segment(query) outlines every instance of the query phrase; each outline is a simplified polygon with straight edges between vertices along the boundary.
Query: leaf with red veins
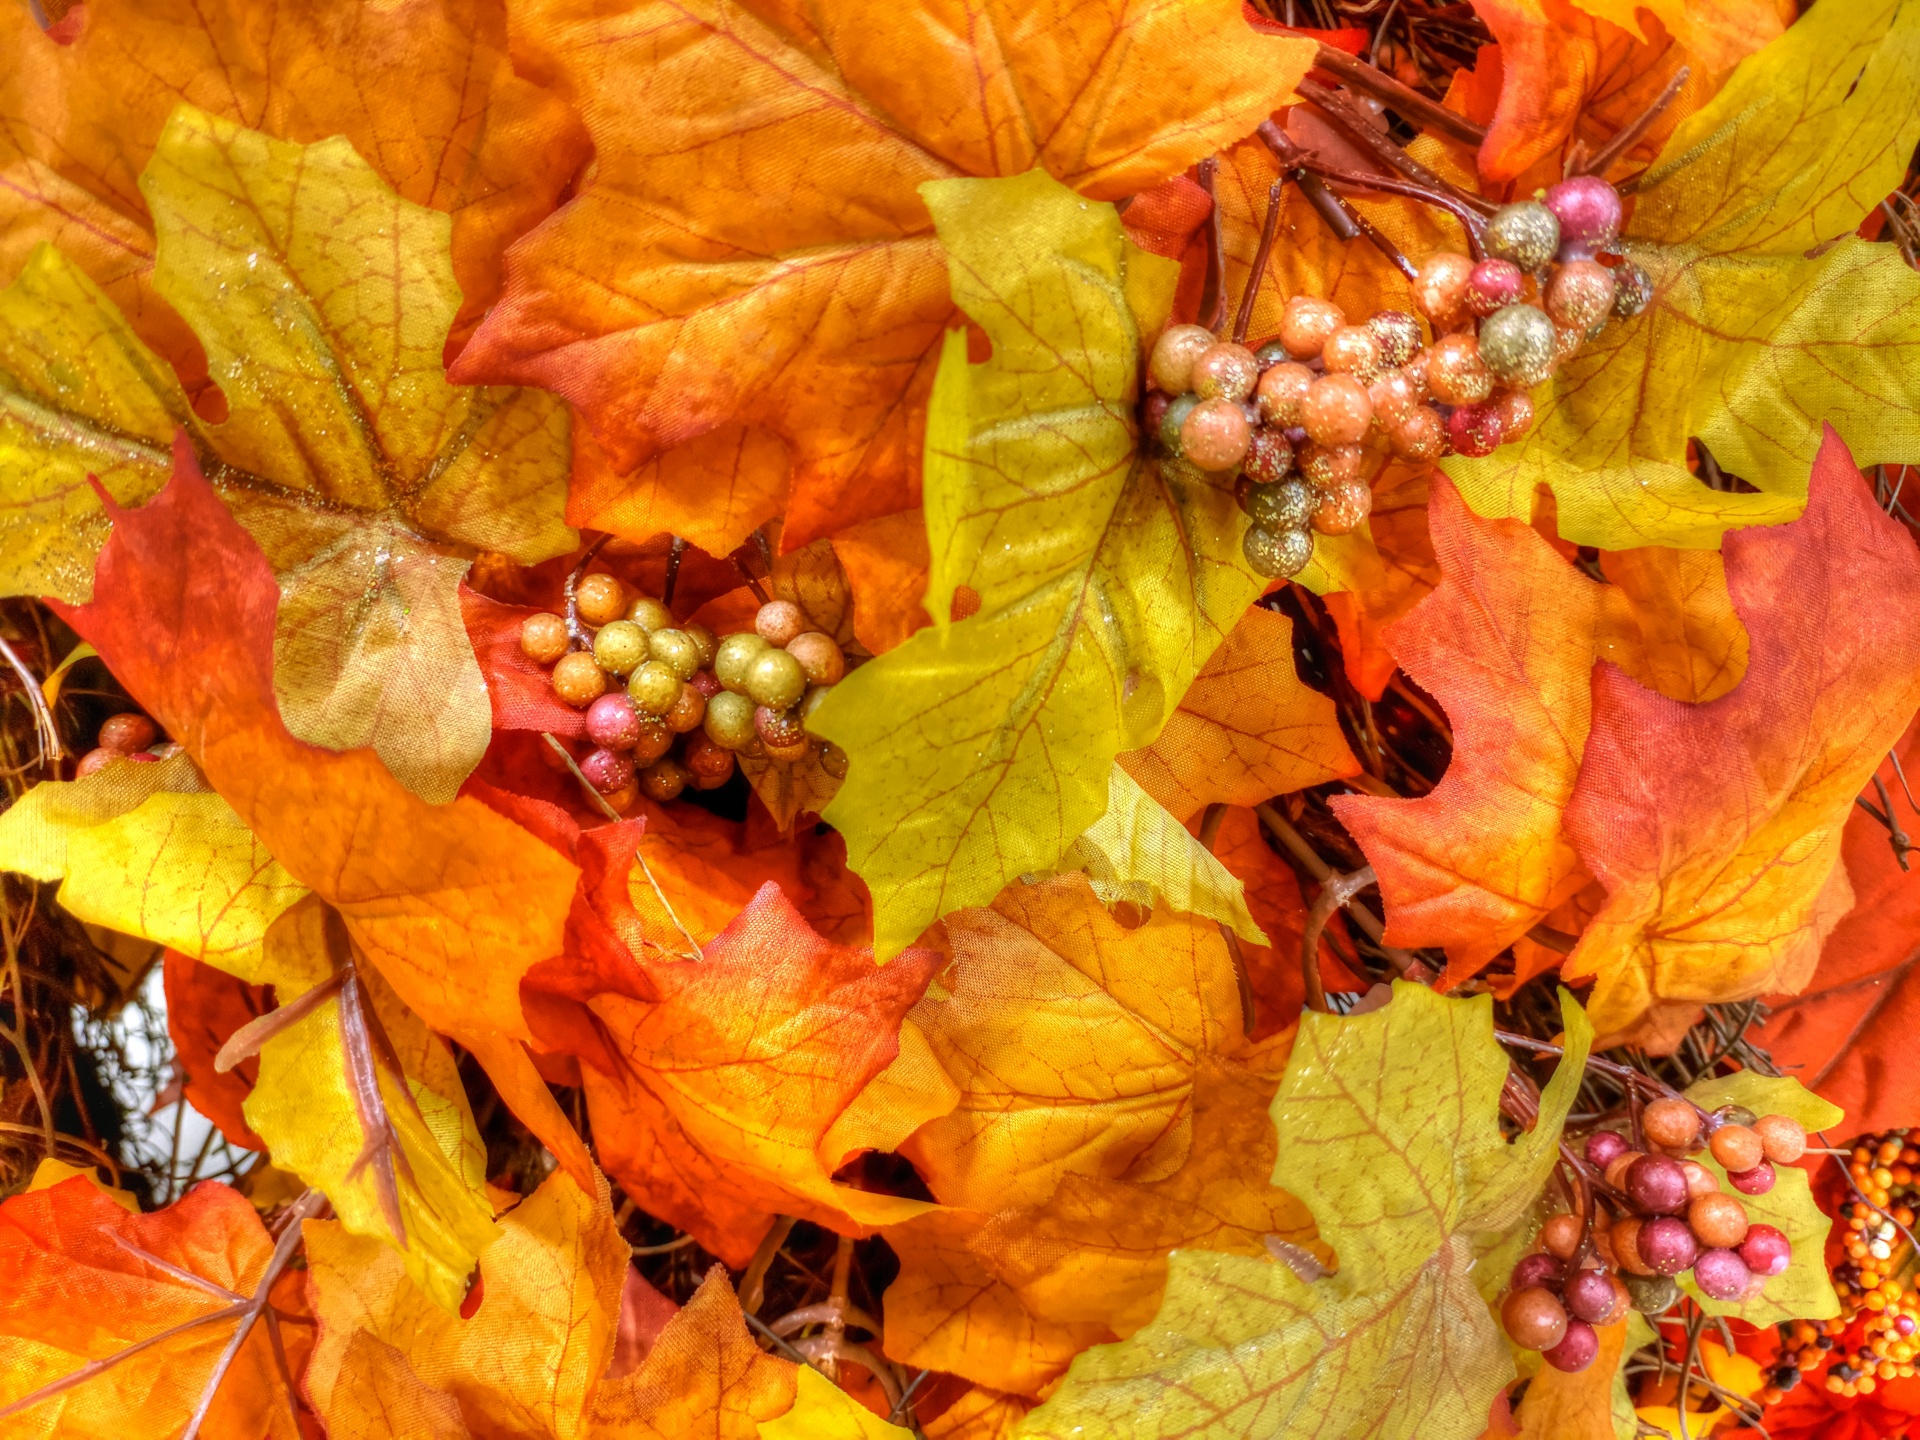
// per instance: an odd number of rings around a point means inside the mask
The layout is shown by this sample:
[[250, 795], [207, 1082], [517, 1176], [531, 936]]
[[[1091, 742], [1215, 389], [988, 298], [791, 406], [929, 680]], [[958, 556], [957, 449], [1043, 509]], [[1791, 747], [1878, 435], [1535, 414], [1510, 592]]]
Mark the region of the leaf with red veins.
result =
[[478, 1052], [528, 1125], [591, 1180], [584, 1152], [544, 1088], [532, 1084], [521, 1043], [531, 1036], [520, 1003], [520, 981], [534, 964], [562, 952], [564, 928], [580, 873], [576, 866], [473, 796], [431, 806], [402, 787], [370, 749], [333, 752], [295, 740], [281, 721], [273, 689], [273, 628], [279, 588], [262, 552], [211, 491], [183, 436], [175, 445], [173, 478], [154, 500], [138, 510], [107, 504], [114, 527], [97, 563], [92, 603], [55, 607], [95, 648], [129, 693], [191, 754], [209, 780], [286, 870], [340, 911], [353, 937], [405, 1001], [432, 1028]]
[[879, 968], [868, 950], [835, 945], [815, 934], [776, 886], [768, 883], [696, 960], [648, 963], [648, 974], [662, 997], [656, 1004], [607, 995], [592, 1002], [624, 1066], [618, 1077], [584, 1072], [595, 1140], [607, 1171], [649, 1212], [692, 1232], [706, 1248], [737, 1268], [745, 1264], [776, 1214], [796, 1215], [847, 1232], [904, 1220], [926, 1206], [835, 1184], [820, 1150], [832, 1123], [898, 1052], [900, 1024], [942, 962], [932, 951], [910, 950]]
[[[917, 504], [924, 411], [945, 329], [956, 321], [943, 259], [917, 188], [932, 179], [1017, 175], [1039, 166], [1092, 199], [1112, 199], [1144, 189], [1247, 134], [1287, 97], [1312, 58], [1311, 41], [1255, 34], [1236, 0], [1094, 0], [903, 7], [871, 1], [807, 10], [754, 1], [539, 0], [515, 11], [517, 51], [579, 106], [596, 146], [596, 164], [578, 197], [509, 254], [507, 292], [458, 361], [454, 372], [552, 388], [579, 405], [616, 470], [629, 472], [671, 447], [744, 422], [782, 439], [793, 461], [783, 545], [796, 548], [837, 529]], [[736, 465], [731, 453], [710, 457], [715, 486], [732, 484]]]

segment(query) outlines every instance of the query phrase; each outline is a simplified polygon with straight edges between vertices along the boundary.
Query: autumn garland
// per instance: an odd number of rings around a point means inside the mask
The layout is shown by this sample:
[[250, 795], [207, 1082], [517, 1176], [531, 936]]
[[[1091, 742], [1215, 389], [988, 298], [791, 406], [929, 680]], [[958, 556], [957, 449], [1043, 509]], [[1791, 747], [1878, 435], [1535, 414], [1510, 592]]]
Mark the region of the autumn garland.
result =
[[[1415, 3], [1310, 35], [1224, 1], [996, 16], [960, 39], [905, 13], [765, 17], [744, 6], [411, 0], [389, 13], [96, 4], [3, 25], [0, 227], [14, 282], [0, 298], [0, 476], [13, 620], [2, 657], [23, 686], [0, 865], [57, 895], [9, 889], [0, 1301], [0, 1425], [33, 1434], [392, 1434], [395, 1414], [435, 1435], [1256, 1435], [1685, 1434], [1865, 1403], [1883, 1432], [1907, 1412], [1910, 1096], [1867, 1076], [1918, 924], [1892, 784], [1920, 691], [1920, 627], [1877, 603], [1917, 578], [1898, 467], [1920, 440], [1910, 366], [1920, 19], [1892, 2], [1638, 22], [1478, 3], [1483, 31]], [[239, 1156], [227, 1177], [126, 1165], [83, 1103], [66, 996], [108, 1012], [141, 982], [70, 922], [160, 948], [181, 1090]], [[1876, 1125], [1817, 1203], [1806, 1135]]]

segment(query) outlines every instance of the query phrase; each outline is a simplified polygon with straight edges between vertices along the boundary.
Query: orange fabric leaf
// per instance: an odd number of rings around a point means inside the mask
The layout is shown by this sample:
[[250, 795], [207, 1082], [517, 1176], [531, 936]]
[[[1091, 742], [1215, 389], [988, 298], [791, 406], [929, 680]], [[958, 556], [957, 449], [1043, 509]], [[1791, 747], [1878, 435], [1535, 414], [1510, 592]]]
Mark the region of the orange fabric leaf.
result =
[[162, 965], [168, 1031], [188, 1103], [214, 1123], [231, 1144], [250, 1150], [266, 1150], [266, 1145], [246, 1122], [241, 1107], [258, 1079], [258, 1056], [249, 1056], [223, 1075], [216, 1070], [213, 1062], [220, 1048], [239, 1028], [275, 1008], [269, 987], [249, 985], [222, 970], [176, 951], [166, 950]]
[[1018, 1396], [1000, 1394], [990, 1389], [976, 1386], [971, 1388], [935, 1417], [924, 1422], [922, 1428], [928, 1440], [1011, 1440], [1020, 1422], [1032, 1407], [1030, 1402]]
[[1259, 605], [1249, 609], [1200, 672], [1151, 747], [1122, 754], [1118, 761], [1149, 795], [1182, 821], [1212, 802], [1244, 806], [1359, 772], [1342, 732], [1331, 700], [1298, 679], [1293, 650], [1292, 621]]
[[831, 542], [851, 588], [853, 634], [872, 655], [884, 653], [932, 622], [922, 603], [927, 589], [931, 561], [923, 511], [915, 510], [871, 520], [837, 533]]
[[[140, 1251], [238, 1297], [251, 1298], [275, 1247], [249, 1202], [229, 1186], [203, 1182], [167, 1209], [144, 1215], [131, 1215], [88, 1178], [73, 1178], [45, 1190], [16, 1195], [0, 1205], [0, 1409], [65, 1375], [181, 1326], [179, 1333], [4, 1421], [8, 1437], [59, 1437], [63, 1440], [111, 1440], [177, 1434], [192, 1414], [223, 1350], [234, 1338], [234, 1318], [205, 1319], [227, 1309], [229, 1302], [141, 1257]], [[210, 1440], [298, 1440], [264, 1324], [253, 1326], [221, 1383], [200, 1433]], [[273, 1304], [302, 1317], [301, 1276], [290, 1272], [276, 1280]], [[282, 1324], [295, 1359], [304, 1359], [307, 1326]]]
[[508, 57], [505, 9], [497, 0], [399, 0], [374, 11], [313, 1], [87, 0], [69, 45], [40, 32], [28, 7], [6, 6], [0, 21], [0, 167], [10, 179], [0, 190], [0, 274], [13, 275], [37, 241], [53, 241], [114, 299], [146, 341], [179, 367], [190, 388], [205, 377], [205, 356], [180, 319], [151, 289], [154, 244], [151, 221], [136, 183], [169, 116], [182, 101], [284, 140], [311, 142], [342, 133], [402, 197], [453, 215], [452, 261], [464, 300], [452, 336], [463, 339], [498, 293], [504, 245], [545, 217], [589, 151], [580, 123], [557, 97], [516, 76]]
[[725, 556], [743, 543], [754, 530], [779, 515], [786, 503], [790, 465], [782, 441], [758, 429], [725, 424], [649, 460], [628, 475], [619, 474], [584, 425], [575, 429], [566, 520], [571, 525], [605, 531], [639, 542], [663, 534], [678, 536], [711, 555]]
[[579, 405], [619, 472], [726, 425], [750, 422], [785, 441], [794, 463], [783, 544], [795, 548], [847, 525], [916, 505], [924, 409], [944, 330], [954, 317], [943, 259], [916, 186], [939, 178], [1022, 174], [1038, 165], [1095, 199], [1139, 191], [1245, 134], [1285, 99], [1312, 56], [1309, 42], [1255, 35], [1232, 0], [1200, 0], [1173, 8], [1132, 0], [935, 10], [870, 3], [814, 12], [739, 0], [703, 0], [692, 8], [638, 0], [613, 6], [543, 0], [515, 11], [518, 45], [579, 105], [596, 145], [596, 168], [576, 199], [511, 254], [507, 294], [454, 367], [461, 379], [545, 385]]
[[1920, 586], [1920, 560], [1909, 532], [1879, 509], [1840, 438], [1828, 427], [1812, 473], [1807, 511], [1792, 524], [1732, 531], [1725, 540], [1727, 586], [1749, 632], [1750, 658], [1742, 684], [1717, 700], [1691, 707], [1641, 687], [1612, 665], [1600, 666], [1594, 681], [1594, 725], [1565, 824], [1584, 864], [1607, 888], [1608, 900], [1564, 968], [1569, 980], [1597, 979], [1588, 1009], [1602, 1041], [1628, 1034], [1650, 1044], [1672, 1044], [1705, 1004], [1804, 987], [1823, 942], [1851, 902], [1845, 871], [1839, 868], [1841, 834], [1857, 795], [1920, 706], [1920, 617], [1881, 601]]
[[696, 960], [650, 964], [647, 970], [661, 997], [657, 1004], [606, 995], [592, 1003], [623, 1063], [620, 1075], [585, 1074], [596, 1142], [606, 1170], [648, 1211], [694, 1233], [708, 1250], [737, 1267], [745, 1264], [776, 1214], [796, 1215], [846, 1232], [906, 1218], [922, 1206], [837, 1185], [819, 1151], [836, 1118], [897, 1053], [900, 1022], [941, 962], [931, 951], [910, 950], [879, 968], [868, 950], [835, 945], [813, 932], [775, 884], [767, 884]]
[[1369, 527], [1380, 565], [1365, 587], [1324, 595], [1322, 601], [1337, 627], [1346, 677], [1358, 692], [1377, 703], [1399, 664], [1386, 637], [1388, 629], [1440, 583], [1441, 574], [1427, 526], [1431, 468], [1390, 463], [1375, 481]]
[[569, 861], [469, 794], [443, 806], [431, 806], [402, 788], [370, 749], [333, 752], [294, 740], [280, 720], [272, 681], [272, 635], [278, 589], [265, 557], [208, 487], [183, 436], [176, 441], [174, 476], [162, 493], [140, 510], [107, 505], [115, 527], [97, 563], [94, 601], [82, 607], [59, 607], [141, 704], [174, 737], [285, 868], [341, 912], [351, 933], [404, 1000], [431, 1027], [493, 1057], [524, 1102], [544, 1113], [521, 1115], [590, 1184], [591, 1168], [571, 1127], [553, 1128], [558, 1113], [543, 1087], [531, 1088], [514, 1057], [530, 1034], [520, 1003], [520, 980], [534, 964], [558, 953], [580, 871]]

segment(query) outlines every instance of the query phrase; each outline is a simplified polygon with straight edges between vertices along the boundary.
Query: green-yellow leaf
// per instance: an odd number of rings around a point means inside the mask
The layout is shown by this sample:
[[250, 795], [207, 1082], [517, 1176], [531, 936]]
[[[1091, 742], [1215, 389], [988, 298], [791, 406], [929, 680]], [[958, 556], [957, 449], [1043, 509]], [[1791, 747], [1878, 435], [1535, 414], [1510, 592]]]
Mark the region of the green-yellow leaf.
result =
[[[1642, 182], [1626, 229], [1627, 249], [1655, 281], [1655, 298], [1639, 318], [1610, 325], [1536, 395], [1538, 422], [1526, 438], [1483, 459], [1449, 458], [1443, 466], [1479, 514], [1527, 519], [1540, 483], [1555, 491], [1560, 532], [1569, 541], [1617, 550], [1649, 545], [1713, 548], [1727, 528], [1787, 521], [1799, 514], [1824, 421], [1832, 423], [1862, 463], [1909, 459], [1920, 447], [1920, 279], [1892, 245], [1863, 242], [1851, 234], [1903, 177], [1920, 134], [1920, 11], [1897, 0], [1822, 0], [1783, 36], [1741, 64], [1717, 98], [1681, 123]], [[1758, 488], [1758, 494], [1711, 491], [1686, 471], [1688, 438], [1699, 437], [1724, 468]]]
[[[1751, 1223], [1766, 1223], [1783, 1231], [1793, 1246], [1787, 1270], [1767, 1280], [1757, 1296], [1742, 1302], [1721, 1302], [1706, 1298], [1696, 1289], [1689, 1274], [1680, 1277], [1681, 1287], [1710, 1315], [1732, 1316], [1762, 1326], [1793, 1319], [1822, 1320], [1839, 1315], [1839, 1301], [1830, 1280], [1823, 1248], [1833, 1221], [1814, 1200], [1807, 1172], [1794, 1165], [1777, 1165], [1775, 1186], [1763, 1196], [1740, 1196]], [[1791, 1077], [1768, 1077], [1743, 1070], [1732, 1075], [1703, 1080], [1684, 1092], [1699, 1106], [1710, 1111], [1725, 1105], [1741, 1105], [1760, 1115], [1778, 1113], [1797, 1120], [1811, 1132], [1839, 1124], [1845, 1112], [1812, 1093]], [[1725, 1185], [1726, 1172], [1708, 1152], [1695, 1157], [1710, 1169]]]
[[807, 1365], [796, 1368], [797, 1394], [793, 1408], [775, 1419], [757, 1422], [759, 1440], [907, 1440], [911, 1432], [887, 1423]]
[[1055, 871], [1085, 870], [1095, 893], [1110, 907], [1124, 899], [1148, 911], [1161, 902], [1175, 910], [1220, 921], [1252, 944], [1270, 944], [1247, 908], [1243, 883], [1117, 764], [1110, 771], [1108, 805], [1105, 813], [1066, 851]]
[[189, 757], [183, 754], [155, 763], [118, 762], [75, 782], [42, 782], [0, 816], [0, 868], [47, 882], [60, 881], [59, 903], [79, 919], [182, 951], [250, 982], [258, 982], [263, 942], [271, 923], [310, 892], [285, 871], [221, 796], [211, 791]]
[[[499, 1236], [485, 1188], [485, 1153], [450, 1049], [403, 1004], [371, 965], [356, 966], [361, 1005], [371, 1005], [400, 1065], [404, 1081], [380, 1062], [377, 1044], [370, 1052], [387, 1121], [399, 1152], [392, 1157], [403, 1234], [396, 1235], [379, 1198], [375, 1165], [362, 1159], [371, 1141], [349, 1080], [349, 1051], [340, 995], [327, 999], [271, 1039], [259, 1051], [259, 1076], [243, 1108], [248, 1124], [266, 1141], [275, 1163], [326, 1194], [345, 1229], [395, 1245], [414, 1284], [446, 1310], [458, 1311], [477, 1257]], [[331, 977], [346, 933], [316, 896], [280, 918], [268, 935], [261, 978], [273, 984], [280, 1003], [288, 1004]]]
[[[1191, 681], [1262, 585], [1239, 557], [1243, 524], [1229, 487], [1185, 466], [1163, 465], [1139, 452], [1133, 411], [1139, 388], [1141, 330], [1134, 314], [1164, 316], [1172, 297], [1173, 266], [1129, 247], [1111, 205], [1086, 201], [1038, 170], [1018, 178], [935, 181], [921, 187], [947, 253], [953, 297], [992, 340], [991, 359], [970, 365], [965, 334], [950, 333], [928, 413], [924, 499], [932, 561], [927, 607], [937, 622], [842, 681], [809, 723], [848, 752], [852, 769], [825, 817], [847, 836], [850, 861], [875, 894], [877, 954], [892, 955], [944, 913], [989, 902], [1015, 876], [1049, 868], [1104, 810], [1114, 755], [1150, 742]], [[956, 600], [978, 612], [953, 621]]]
[[185, 426], [209, 478], [270, 559], [282, 590], [275, 635], [275, 688], [286, 724], [297, 737], [338, 750], [370, 745], [409, 789], [434, 802], [450, 801], [490, 740], [490, 706], [459, 612], [457, 588], [477, 550], [498, 551], [528, 565], [571, 549], [575, 536], [563, 521], [570, 442], [565, 404], [543, 391], [454, 387], [445, 380], [441, 353], [460, 300], [449, 257], [450, 217], [399, 198], [343, 139], [290, 145], [182, 105], [169, 121], [140, 183], [159, 237], [154, 286], [199, 335], [230, 414], [217, 426], [195, 417], [163, 362], [142, 346], [108, 300], [51, 250], [40, 250], [0, 303], [0, 495], [7, 503], [0, 588], [84, 600], [106, 522], [84, 478], [93, 470], [122, 502], [144, 500], [167, 480], [174, 427]]
[[1307, 1013], [1272, 1110], [1279, 1141], [1273, 1180], [1306, 1202], [1338, 1259], [1338, 1273], [1308, 1283], [1286, 1264], [1205, 1252], [1174, 1252], [1166, 1296], [1154, 1321], [1127, 1341], [1079, 1355], [1058, 1391], [1026, 1420], [1018, 1435], [1081, 1440], [1310, 1434], [1321, 1440], [1471, 1440], [1482, 1432], [1494, 1394], [1514, 1377], [1513, 1361], [1471, 1274], [1475, 1232], [1509, 1229], [1528, 1212], [1551, 1171], [1559, 1136], [1582, 1074], [1590, 1031], [1571, 997], [1561, 995], [1568, 1050], [1544, 1094], [1535, 1130], [1509, 1144], [1496, 1118], [1507, 1061], [1493, 1037], [1491, 999], [1454, 1000], [1400, 981], [1390, 1005], [1357, 1017]]

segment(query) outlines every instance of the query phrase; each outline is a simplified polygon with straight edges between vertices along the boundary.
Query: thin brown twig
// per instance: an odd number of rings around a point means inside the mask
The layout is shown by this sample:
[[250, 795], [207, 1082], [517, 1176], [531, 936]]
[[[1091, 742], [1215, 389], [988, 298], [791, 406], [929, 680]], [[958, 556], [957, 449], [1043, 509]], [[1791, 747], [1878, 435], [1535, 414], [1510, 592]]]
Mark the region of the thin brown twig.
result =
[[1259, 288], [1263, 280], [1276, 233], [1281, 201], [1286, 181], [1284, 174], [1274, 180], [1269, 188], [1267, 208], [1257, 249], [1245, 282], [1231, 337], [1235, 343], [1242, 343], [1246, 338]]
[[1346, 905], [1362, 890], [1378, 882], [1372, 866], [1368, 865], [1343, 875], [1330, 876], [1310, 906], [1303, 931], [1302, 948], [1302, 971], [1308, 1006], [1324, 1012], [1329, 1009], [1318, 963], [1319, 940], [1334, 910]]
[[1417, 121], [1477, 149], [1485, 140], [1488, 130], [1465, 117], [1449, 110], [1378, 69], [1322, 42], [1316, 53], [1316, 65], [1352, 87], [1379, 99], [1411, 123]]
[[1321, 110], [1334, 125], [1366, 152], [1407, 180], [1488, 214], [1497, 207], [1483, 198], [1460, 189], [1409, 155], [1398, 145], [1367, 122], [1366, 117], [1344, 97], [1309, 79], [1303, 79], [1296, 88], [1301, 95]]
[[1206, 260], [1201, 294], [1198, 306], [1198, 323], [1217, 334], [1226, 320], [1226, 292], [1224, 272], [1224, 235], [1217, 190], [1218, 157], [1209, 156], [1196, 165], [1197, 182], [1209, 199], [1210, 207], [1204, 226]]
[[1606, 171], [1640, 139], [1677, 97], [1690, 77], [1690, 67], [1682, 65], [1647, 108], [1615, 135], [1598, 151], [1576, 166], [1569, 167], [1569, 175], [1588, 175], [1604, 177]]

